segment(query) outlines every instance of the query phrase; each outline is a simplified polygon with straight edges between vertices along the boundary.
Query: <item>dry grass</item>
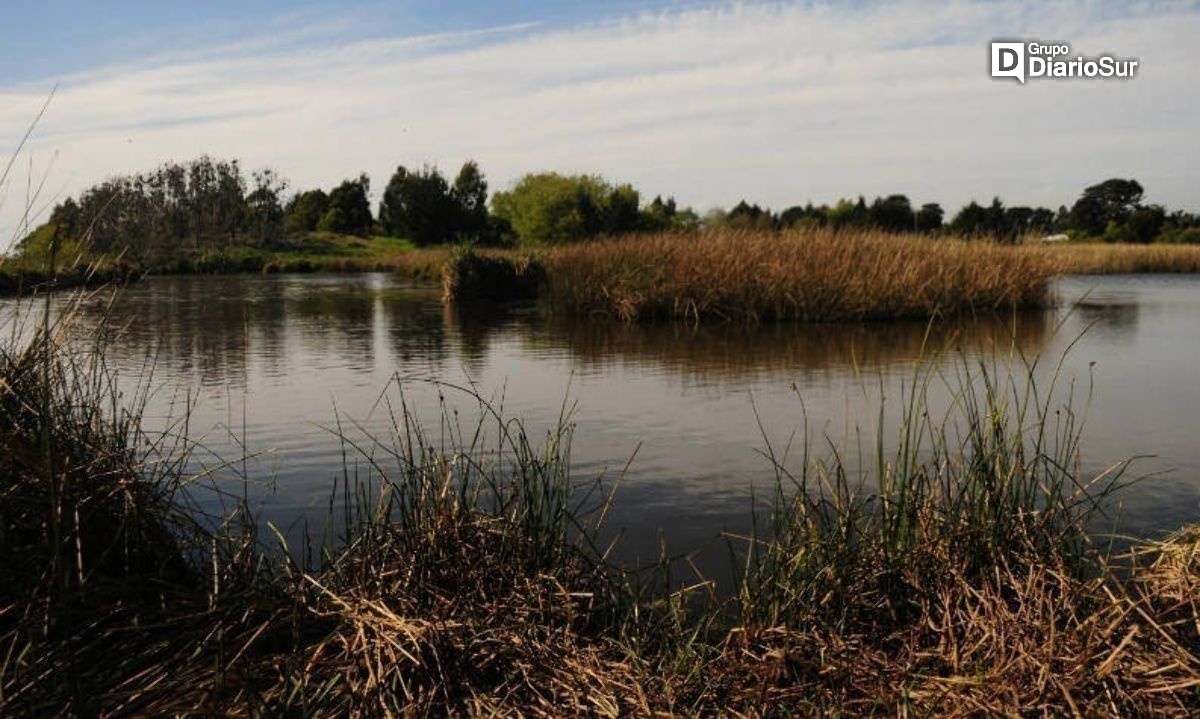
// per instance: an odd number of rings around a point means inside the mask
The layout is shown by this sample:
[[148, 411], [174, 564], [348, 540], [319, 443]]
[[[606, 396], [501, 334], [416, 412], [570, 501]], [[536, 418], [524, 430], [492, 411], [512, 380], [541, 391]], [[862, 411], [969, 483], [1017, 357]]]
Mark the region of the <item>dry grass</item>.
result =
[[1092, 243], [1088, 244], [1070, 244], [1038, 248], [1047, 258], [1057, 273], [1064, 274], [1174, 273], [1200, 273], [1200, 246], [1194, 245], [1162, 244], [1135, 245]]
[[1197, 566], [1182, 566], [1173, 559], [1198, 550], [1195, 538], [1180, 537], [1138, 550], [1154, 557], [1154, 568], [1138, 573], [1125, 585], [1107, 575], [1081, 579], [1042, 554], [1025, 558], [1020, 568], [1004, 562], [976, 579], [955, 572], [918, 578], [931, 591], [913, 617], [899, 626], [867, 632], [860, 626], [843, 630], [775, 627], [745, 635], [735, 635], [709, 671], [716, 683], [707, 687], [699, 703], [717, 702], [747, 716], [772, 716], [768, 707], [788, 707], [788, 712], [896, 716], [1195, 716], [1200, 707], [1200, 663], [1195, 596], [1181, 597], [1170, 590], [1197, 582]]
[[610, 314], [625, 319], [667, 317], [748, 320], [848, 321], [929, 317], [939, 313], [983, 312], [1042, 304], [1053, 269], [1038, 256], [990, 244], [865, 232], [796, 231], [778, 234], [732, 231], [721, 231], [697, 235], [632, 236], [558, 248], [546, 253], [553, 300], [574, 312]]

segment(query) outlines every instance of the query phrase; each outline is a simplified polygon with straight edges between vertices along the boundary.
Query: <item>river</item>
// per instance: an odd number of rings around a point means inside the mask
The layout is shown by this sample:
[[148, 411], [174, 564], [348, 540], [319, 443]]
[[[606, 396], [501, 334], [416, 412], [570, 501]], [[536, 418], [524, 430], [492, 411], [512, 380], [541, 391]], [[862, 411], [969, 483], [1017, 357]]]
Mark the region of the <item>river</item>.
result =
[[[321, 521], [334, 480], [343, 474], [343, 446], [330, 430], [338, 421], [350, 435], [388, 435], [384, 398], [399, 399], [398, 380], [417, 415], [436, 428], [439, 393], [423, 379], [470, 385], [540, 433], [554, 425], [567, 402], [576, 428], [572, 457], [575, 478], [615, 477], [630, 459], [608, 525], [625, 536], [616, 555], [627, 561], [654, 557], [663, 539], [672, 552], [722, 553], [724, 531], [746, 531], [752, 490], [768, 490], [774, 474], [762, 451], [799, 443], [805, 427], [818, 455], [830, 443], [845, 448], [873, 441], [880, 393], [887, 398], [890, 422], [920, 357], [952, 369], [962, 358], [1004, 361], [1015, 350], [1051, 368], [1072, 343], [1061, 376], [1076, 380], [1076, 410], [1086, 415], [1081, 458], [1091, 473], [1138, 454], [1129, 475], [1144, 478], [1120, 495], [1119, 529], [1136, 534], [1156, 534], [1200, 518], [1200, 450], [1195, 421], [1200, 408], [1200, 278], [1190, 276], [1069, 277], [1057, 281], [1055, 307], [998, 320], [856, 325], [626, 325], [601, 319], [556, 319], [533, 307], [461, 311], [442, 307], [436, 291], [384, 274], [149, 278], [112, 298], [102, 293], [87, 303], [86, 316], [108, 313], [115, 332], [108, 359], [127, 387], [150, 387], [146, 423], [151, 429], [190, 410], [189, 433], [206, 446], [196, 457], [219, 474], [241, 474], [253, 481], [250, 495], [257, 510], [291, 536]], [[451, 391], [450, 401], [468, 423], [472, 403]]]

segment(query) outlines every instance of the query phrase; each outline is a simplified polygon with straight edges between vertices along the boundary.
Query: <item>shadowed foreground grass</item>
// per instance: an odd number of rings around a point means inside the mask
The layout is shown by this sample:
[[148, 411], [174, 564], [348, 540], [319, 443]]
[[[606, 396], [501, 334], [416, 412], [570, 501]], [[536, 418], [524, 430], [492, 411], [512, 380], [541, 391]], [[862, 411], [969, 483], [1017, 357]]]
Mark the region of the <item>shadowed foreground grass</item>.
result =
[[1081, 475], [1072, 383], [1057, 387], [1023, 364], [957, 362], [955, 402], [941, 411], [927, 404], [925, 388], [944, 379], [931, 362], [917, 365], [906, 388], [896, 451], [867, 446], [865, 469], [852, 472], [837, 453], [767, 447], [778, 480], [760, 506], [752, 536], [728, 537], [740, 580], [732, 597], [718, 597], [702, 577], [689, 587], [668, 581], [666, 565], [635, 573], [609, 565], [598, 531], [618, 493], [601, 481], [580, 481], [570, 473], [571, 417], [539, 438], [480, 399], [477, 424], [460, 425], [451, 411], [427, 431], [408, 410], [400, 386], [390, 391], [391, 438], [344, 441], [372, 475], [335, 486], [330, 522], [338, 531], [311, 546], [285, 548], [273, 527], [260, 527], [244, 505], [214, 518], [195, 508], [201, 480], [189, 475], [183, 427], [148, 436], [139, 424], [142, 393], [122, 400], [104, 363], [103, 341], [66, 343], [61, 322], [0, 356], [0, 715], [466, 716], [925, 715], [929, 714], [1194, 715], [1200, 708], [1199, 532], [1193, 528], [1110, 561], [1088, 539], [1106, 499], [1123, 484], [1124, 464], [1095, 478]]

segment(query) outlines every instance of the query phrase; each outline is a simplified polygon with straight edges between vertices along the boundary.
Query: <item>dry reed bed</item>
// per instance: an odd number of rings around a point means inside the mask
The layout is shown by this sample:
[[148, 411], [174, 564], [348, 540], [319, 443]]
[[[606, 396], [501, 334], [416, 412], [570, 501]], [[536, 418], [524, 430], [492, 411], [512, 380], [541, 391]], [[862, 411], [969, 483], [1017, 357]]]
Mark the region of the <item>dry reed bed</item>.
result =
[[1057, 273], [1064, 274], [1174, 273], [1200, 273], [1200, 246], [1164, 244], [1134, 245], [1096, 244], [1072, 244], [1040, 248]]
[[[733, 634], [707, 670], [708, 684], [700, 690], [699, 706], [719, 706], [753, 716], [773, 716], [769, 707], [788, 707], [788, 712], [809, 715], [836, 713], [853, 716], [1194, 716], [1200, 709], [1200, 647], [1197, 642], [1195, 597], [1170, 593], [1183, 585], [1194, 588], [1200, 568], [1194, 562], [1200, 548], [1193, 529], [1190, 534], [1139, 549], [1154, 561], [1123, 585], [1107, 575], [1083, 580], [1044, 557], [1028, 557], [1024, 566], [998, 565], [981, 577], [969, 578], [959, 573], [912, 578], [931, 590], [912, 616], [890, 628], [882, 626], [873, 632], [852, 624], [844, 629], [775, 627], [743, 635]], [[1177, 562], [1181, 556], [1190, 558], [1190, 565]]]
[[981, 312], [1036, 305], [1045, 301], [1047, 284], [1054, 270], [1038, 256], [988, 244], [868, 232], [801, 231], [777, 234], [731, 231], [720, 231], [695, 235], [632, 236], [556, 248], [546, 254], [552, 299], [574, 312], [611, 314], [624, 319], [667, 317], [708, 317], [738, 320], [850, 321], [930, 317], [939, 313]]

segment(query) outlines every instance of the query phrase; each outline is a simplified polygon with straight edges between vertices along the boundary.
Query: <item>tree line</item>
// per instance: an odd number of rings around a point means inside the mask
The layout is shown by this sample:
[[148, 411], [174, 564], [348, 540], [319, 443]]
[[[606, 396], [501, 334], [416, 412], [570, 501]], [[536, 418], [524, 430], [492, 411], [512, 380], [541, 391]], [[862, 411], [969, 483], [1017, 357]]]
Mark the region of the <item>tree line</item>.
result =
[[527, 173], [510, 188], [489, 198], [488, 180], [474, 161], [465, 162], [452, 181], [430, 164], [419, 169], [397, 168], [384, 188], [373, 213], [369, 176], [347, 179], [329, 190], [308, 189], [285, 196], [289, 184], [271, 169], [245, 174], [237, 160], [218, 160], [205, 156], [186, 163], [167, 163], [150, 172], [112, 178], [56, 205], [49, 220], [70, 238], [87, 233], [92, 250], [102, 254], [125, 253], [137, 260], [156, 260], [184, 252], [216, 251], [237, 244], [268, 248], [286, 246], [290, 239], [316, 232], [366, 236], [376, 234], [408, 239], [419, 246], [461, 241], [490, 245], [549, 244], [637, 232], [689, 232], [704, 228], [723, 227], [773, 231], [804, 227], [951, 234], [1013, 242], [1026, 235], [1059, 233], [1114, 242], [1200, 242], [1200, 215], [1179, 211], [1169, 213], [1160, 205], [1144, 203], [1144, 189], [1136, 180], [1113, 178], [1086, 188], [1070, 208], [1005, 206], [998, 197], [986, 206], [972, 201], [948, 218], [939, 203], [913, 204], [905, 194], [843, 200], [831, 205], [796, 205], [777, 213], [744, 200], [728, 210], [715, 209], [703, 216], [660, 195], [645, 203], [633, 185], [613, 183], [595, 174]]
[[49, 218], [69, 238], [87, 233], [93, 250], [105, 254], [123, 252], [140, 258], [169, 253], [182, 248], [198, 249], [224, 245], [249, 239], [264, 244], [279, 239], [284, 212], [279, 200], [288, 185], [272, 170], [256, 171], [247, 179], [237, 160], [223, 161], [205, 156], [187, 163], [167, 163], [150, 172], [112, 178], [85, 190], [77, 199], [68, 198], [54, 207]]
[[1098, 238], [1108, 242], [1146, 243], [1156, 241], [1200, 243], [1200, 215], [1183, 211], [1167, 212], [1161, 205], [1144, 203], [1144, 190], [1137, 180], [1114, 178], [1086, 188], [1072, 207], [1060, 206], [1056, 211], [1043, 207], [1007, 206], [997, 197], [987, 206], [972, 200], [948, 220], [940, 204], [928, 203], [915, 208], [906, 195], [897, 194], [875, 198], [870, 204], [861, 196], [855, 201], [844, 199], [832, 206], [793, 206], [777, 214], [743, 201], [727, 212], [716, 211], [706, 218], [707, 223], [754, 229], [784, 229], [798, 227], [862, 228], [893, 232], [946, 233], [968, 237], [986, 237], [1002, 242], [1015, 242], [1029, 234], [1069, 234], [1081, 239]]

